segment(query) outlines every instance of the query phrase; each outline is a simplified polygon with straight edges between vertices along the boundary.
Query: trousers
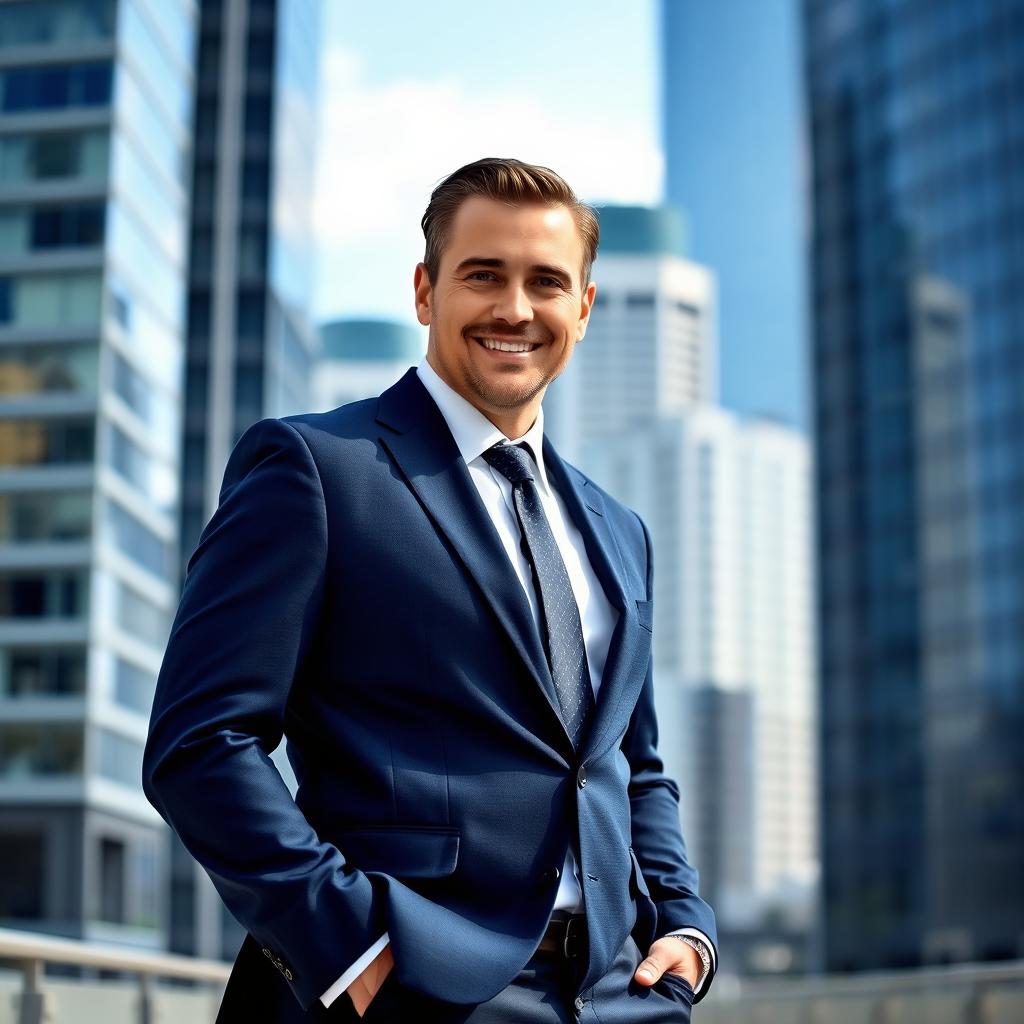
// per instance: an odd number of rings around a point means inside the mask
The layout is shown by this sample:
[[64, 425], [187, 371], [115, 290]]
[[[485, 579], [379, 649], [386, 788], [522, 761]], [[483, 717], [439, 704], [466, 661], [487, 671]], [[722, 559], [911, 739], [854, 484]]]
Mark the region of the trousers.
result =
[[326, 1024], [454, 1024], [688, 1024], [694, 994], [686, 980], [668, 975], [650, 989], [633, 981], [633, 975], [643, 956], [631, 936], [621, 949], [607, 974], [584, 991], [579, 988], [579, 976], [573, 962], [535, 956], [507, 988], [489, 1001], [471, 1006], [445, 1003], [403, 987], [391, 973], [362, 1018], [358, 1017], [348, 996], [343, 994], [329, 1009], [321, 1009], [313, 1019]]

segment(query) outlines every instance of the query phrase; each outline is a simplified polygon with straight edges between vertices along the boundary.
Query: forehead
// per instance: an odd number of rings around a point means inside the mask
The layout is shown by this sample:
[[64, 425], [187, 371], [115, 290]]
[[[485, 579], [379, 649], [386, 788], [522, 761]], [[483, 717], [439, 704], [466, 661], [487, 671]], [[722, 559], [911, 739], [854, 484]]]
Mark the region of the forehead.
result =
[[461, 204], [453, 218], [441, 262], [450, 266], [469, 256], [503, 259], [510, 262], [519, 259], [535, 262], [559, 262], [574, 267], [582, 260], [583, 245], [571, 209], [561, 204], [553, 205], [531, 204], [515, 205], [474, 195]]

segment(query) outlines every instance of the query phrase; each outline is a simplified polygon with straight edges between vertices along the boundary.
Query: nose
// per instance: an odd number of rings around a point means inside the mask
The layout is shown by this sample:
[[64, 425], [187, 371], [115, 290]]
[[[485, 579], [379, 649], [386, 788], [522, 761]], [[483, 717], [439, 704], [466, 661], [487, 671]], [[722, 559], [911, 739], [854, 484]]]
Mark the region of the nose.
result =
[[520, 285], [511, 282], [502, 291], [496, 300], [493, 312], [495, 319], [503, 320], [511, 325], [532, 321], [533, 317], [532, 305], [526, 292]]

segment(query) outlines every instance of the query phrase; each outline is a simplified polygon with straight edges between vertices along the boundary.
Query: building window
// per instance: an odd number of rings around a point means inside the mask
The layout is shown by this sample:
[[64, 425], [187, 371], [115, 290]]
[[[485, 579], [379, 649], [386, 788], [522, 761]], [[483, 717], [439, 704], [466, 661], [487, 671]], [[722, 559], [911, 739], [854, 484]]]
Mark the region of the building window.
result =
[[121, 925], [125, 920], [125, 845], [123, 841], [102, 836], [99, 843], [99, 862], [100, 876], [98, 912], [100, 920]]
[[5, 828], [0, 831], [0, 920], [24, 920], [39, 919], [44, 916], [44, 878], [46, 863], [46, 846], [44, 833], [40, 830], [9, 830]]
[[0, 395], [10, 395], [49, 392], [72, 392], [95, 397], [97, 391], [98, 349], [95, 343], [82, 345], [54, 345], [0, 346]]
[[98, 324], [100, 313], [100, 277], [97, 273], [65, 272], [61, 273], [19, 275], [0, 279], [0, 326], [40, 328], [63, 326], [94, 326]]
[[113, 0], [32, 0], [32, 2], [8, 2], [0, 5], [0, 48], [112, 39], [114, 29]]
[[113, 384], [116, 394], [145, 421], [150, 421], [152, 416], [152, 388], [148, 381], [119, 353], [115, 352], [113, 358]]
[[118, 657], [115, 664], [115, 683], [114, 698], [117, 703], [127, 708], [145, 714], [150, 712], [154, 695], [156, 678], [152, 673]]
[[104, 728], [99, 728], [96, 733], [98, 752], [97, 772], [107, 779], [134, 787], [141, 786], [143, 754], [143, 746], [139, 742]]
[[0, 778], [10, 779], [36, 776], [81, 775], [83, 767], [83, 735], [81, 726], [59, 724], [49, 723], [7, 723], [0, 726]]
[[43, 572], [17, 571], [13, 570], [0, 573], [0, 618], [80, 618], [86, 615], [88, 602], [88, 575], [85, 571], [59, 570]]
[[101, 246], [103, 242], [105, 209], [102, 203], [70, 206], [58, 206], [33, 209], [30, 214], [30, 249], [37, 250], [59, 248]]
[[47, 465], [91, 462], [93, 457], [93, 420], [67, 420], [9, 419], [0, 421], [0, 466]]
[[628, 293], [626, 296], [626, 308], [635, 310], [644, 309], [654, 310], [656, 303], [656, 299], [654, 293]]
[[70, 108], [106, 106], [110, 104], [112, 75], [110, 63], [97, 63], [44, 67], [12, 68], [0, 73], [0, 108], [7, 113]]
[[107, 523], [114, 545], [120, 550], [150, 572], [162, 579], [169, 580], [172, 570], [172, 558], [170, 546], [133, 515], [112, 500], [107, 505]]
[[85, 692], [86, 674], [86, 654], [83, 648], [70, 648], [64, 649], [48, 647], [43, 649], [17, 648], [0, 651], [0, 693], [8, 697], [63, 696], [79, 696]]
[[128, 634], [154, 646], [163, 649], [170, 631], [170, 617], [165, 611], [154, 604], [136, 590], [121, 581], [119, 584], [117, 620], [119, 626]]
[[11, 491], [0, 494], [0, 543], [14, 543], [85, 540], [90, 537], [91, 525], [92, 494], [88, 491], [60, 492], [30, 492]]

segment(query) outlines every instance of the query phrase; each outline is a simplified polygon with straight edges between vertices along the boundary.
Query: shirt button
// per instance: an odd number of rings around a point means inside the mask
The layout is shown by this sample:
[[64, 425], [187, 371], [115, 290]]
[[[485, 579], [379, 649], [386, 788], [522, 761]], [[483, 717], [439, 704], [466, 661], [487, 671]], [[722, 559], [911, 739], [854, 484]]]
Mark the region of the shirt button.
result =
[[575, 1010], [578, 1015], [582, 1013], [585, 1005], [584, 1000], [580, 997], [575, 998], [574, 1006]]
[[577, 775], [577, 783], [579, 788], [582, 789], [587, 785], [587, 776], [585, 766], [580, 766]]

